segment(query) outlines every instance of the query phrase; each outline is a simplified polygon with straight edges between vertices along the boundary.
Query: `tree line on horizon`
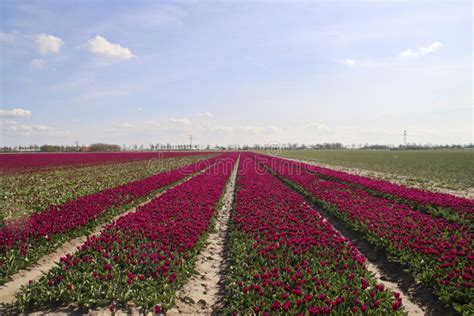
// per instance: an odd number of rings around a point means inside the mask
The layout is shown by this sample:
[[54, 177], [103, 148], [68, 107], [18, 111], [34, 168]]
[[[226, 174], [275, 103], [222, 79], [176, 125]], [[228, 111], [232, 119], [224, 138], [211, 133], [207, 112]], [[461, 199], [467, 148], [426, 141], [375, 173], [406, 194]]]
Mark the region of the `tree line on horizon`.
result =
[[87, 146], [85, 145], [78, 146], [66, 145], [46, 145], [10, 146], [6, 146], [0, 147], [0, 152], [107, 152], [130, 151], [164, 151], [171, 150], [175, 151], [192, 150], [287, 150], [419, 150], [442, 149], [474, 149], [474, 143], [466, 144], [425, 145], [419, 144], [396, 145], [372, 144], [357, 144], [345, 145], [341, 143], [333, 143], [311, 144], [309, 145], [296, 143], [263, 145], [258, 144], [252, 145], [232, 145], [220, 146], [202, 145], [180, 144], [173, 145], [169, 144], [151, 144], [147, 146], [141, 145], [125, 145], [121, 146], [116, 144], [95, 143]]

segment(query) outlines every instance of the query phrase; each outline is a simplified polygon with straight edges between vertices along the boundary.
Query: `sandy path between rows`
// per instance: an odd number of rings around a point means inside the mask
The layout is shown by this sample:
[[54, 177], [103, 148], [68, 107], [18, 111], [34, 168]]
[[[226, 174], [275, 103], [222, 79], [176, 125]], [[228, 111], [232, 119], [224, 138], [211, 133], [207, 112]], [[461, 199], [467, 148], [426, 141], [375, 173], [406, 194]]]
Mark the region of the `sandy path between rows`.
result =
[[75, 253], [82, 244], [86, 241], [88, 237], [99, 234], [104, 227], [114, 221], [118, 220], [119, 218], [137, 210], [141, 206], [146, 205], [154, 199], [158, 197], [182, 183], [186, 182], [195, 176], [207, 170], [207, 167], [205, 169], [178, 181], [149, 199], [130, 209], [118, 215], [95, 228], [93, 232], [89, 235], [81, 236], [66, 242], [52, 253], [44, 256], [38, 260], [35, 264], [28, 268], [21, 270], [12, 276], [10, 281], [1, 286], [0, 287], [0, 304], [7, 304], [15, 302], [15, 294], [19, 291], [22, 286], [28, 285], [30, 281], [37, 281], [57, 263], [60, 261], [60, 258], [66, 255]]
[[409, 295], [408, 297], [401, 288], [395, 283], [387, 280], [383, 280], [381, 273], [378, 267], [367, 259], [366, 264], [368, 270], [373, 273], [377, 281], [377, 283], [382, 284], [388, 289], [394, 292], [400, 293], [400, 298], [402, 298], [402, 303], [405, 310], [409, 315], [424, 315], [426, 314], [422, 307], [413, 301]]
[[207, 241], [207, 245], [198, 256], [195, 265], [196, 274], [191, 277], [188, 282], [177, 292], [175, 302], [175, 307], [168, 311], [166, 315], [197, 314], [204, 314], [209, 315], [222, 309], [222, 295], [221, 291], [226, 265], [225, 245], [228, 231], [228, 226], [234, 195], [239, 160], [237, 160], [228, 183], [226, 189], [221, 208], [216, 215], [215, 222], [215, 231], [209, 234]]
[[[376, 263], [372, 262], [366, 257], [366, 262], [365, 262], [367, 270], [371, 272], [375, 278], [378, 284], [384, 284], [385, 288], [391, 290], [392, 292], [396, 292], [400, 293], [400, 297], [402, 300], [403, 307], [406, 312], [410, 315], [424, 315], [428, 314], [424, 309], [424, 308], [414, 301], [411, 295], [402, 289], [397, 283], [387, 280], [383, 278], [383, 274]], [[356, 242], [344, 234], [339, 230], [330, 222], [332, 226], [340, 235], [345, 237], [353, 242]], [[314, 209], [324, 218], [325, 218], [324, 214], [318, 212], [318, 209]], [[358, 248], [359, 252], [364, 253], [361, 249]]]

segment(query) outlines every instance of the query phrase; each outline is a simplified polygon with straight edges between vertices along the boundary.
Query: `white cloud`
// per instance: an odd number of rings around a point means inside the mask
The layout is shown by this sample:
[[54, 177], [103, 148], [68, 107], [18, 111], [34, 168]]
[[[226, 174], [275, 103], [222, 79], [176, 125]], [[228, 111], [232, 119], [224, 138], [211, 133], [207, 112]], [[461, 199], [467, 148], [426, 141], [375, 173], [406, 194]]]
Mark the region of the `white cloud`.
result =
[[188, 118], [173, 118], [169, 119], [169, 122], [173, 123], [173, 124], [185, 126], [190, 126], [191, 124], [191, 120]]
[[136, 57], [129, 49], [118, 44], [115, 44], [108, 41], [103, 37], [98, 35], [93, 38], [88, 40], [87, 46], [90, 52], [94, 54], [100, 55], [108, 58], [115, 59], [127, 60]]
[[242, 125], [244, 126], [233, 127], [215, 126], [211, 128], [211, 132], [213, 129], [225, 131], [234, 134], [242, 135], [240, 134], [261, 135], [265, 135], [274, 134], [279, 132], [282, 130], [278, 127], [270, 125], [268, 126], [258, 126]]
[[132, 124], [131, 124], [127, 122], [123, 122], [125, 123], [121, 123], [117, 125], [119, 128], [126, 129], [131, 129], [133, 127]]
[[47, 68], [47, 64], [45, 60], [41, 59], [33, 59], [31, 62], [31, 64], [32, 68], [37, 69], [45, 69]]
[[163, 127], [161, 123], [154, 121], [149, 121], [151, 122], [147, 122], [141, 126], [146, 130], [154, 131], [162, 129]]
[[305, 127], [310, 128], [314, 128], [318, 129], [322, 128], [326, 128], [326, 125], [319, 123], [309, 123], [305, 125]]
[[13, 109], [9, 110], [0, 110], [0, 116], [13, 117], [30, 117], [31, 115], [31, 111], [23, 109]]
[[265, 139], [265, 141], [269, 141], [281, 136], [284, 129], [278, 126], [272, 125], [259, 125], [261, 126], [245, 125], [235, 126], [223, 125], [210, 121], [206, 122], [202, 121], [195, 121], [187, 117], [180, 118], [171, 118], [161, 121], [147, 121], [139, 124], [119, 123], [114, 124], [108, 131], [112, 133], [118, 139], [124, 139], [127, 137], [136, 137], [139, 135], [144, 138], [156, 139], [156, 138], [173, 143], [179, 143], [188, 142], [189, 135], [193, 135], [193, 139], [198, 143], [218, 140], [221, 142], [237, 140], [242, 137], [250, 141], [253, 139]]
[[341, 64], [347, 65], [351, 66], [356, 64], [356, 61], [352, 59], [344, 59], [336, 61]]
[[442, 43], [438, 41], [435, 41], [430, 45], [426, 47], [421, 47], [417, 49], [413, 50], [414, 49], [407, 49], [401, 52], [400, 55], [402, 57], [418, 57], [427, 55], [435, 52], [441, 48], [442, 47]]
[[324, 124], [318, 123], [308, 123], [310, 124], [306, 124], [304, 127], [318, 133], [325, 134], [332, 133], [333, 131], [333, 130]]
[[403, 51], [400, 54], [401, 57], [415, 57], [419, 56], [419, 53], [418, 52], [411, 49], [407, 49]]
[[14, 37], [11, 33], [1, 32], [0, 33], [0, 42], [9, 42], [13, 41]]
[[181, 24], [183, 19], [189, 14], [185, 9], [180, 6], [174, 5], [164, 2], [163, 4], [159, 4], [152, 7], [148, 7], [136, 10], [132, 12], [128, 12], [129, 14], [124, 18], [130, 21], [133, 25], [156, 26], [168, 24]]
[[51, 126], [39, 125], [32, 125], [31, 128], [32, 131], [50, 131], [54, 129], [55, 128], [49, 127]]
[[50, 136], [64, 136], [69, 135], [70, 131], [60, 131], [50, 126], [44, 125], [27, 125], [19, 124], [14, 121], [0, 121], [0, 127], [2, 132], [9, 135], [18, 136], [30, 136], [34, 134]]
[[435, 41], [429, 46], [425, 48], [420, 48], [420, 53], [423, 55], [429, 54], [436, 51], [442, 47], [442, 43]]
[[137, 132], [143, 130], [142, 128], [142, 124], [136, 126], [128, 122], [118, 122], [114, 124], [113, 124], [108, 132], [116, 133], [121, 134], [128, 134]]
[[278, 127], [274, 126], [268, 126], [264, 128], [264, 134], [273, 134], [278, 132], [281, 130]]
[[196, 114], [198, 115], [196, 116], [211, 118], [214, 116], [212, 113], [208, 112], [200, 112]]
[[60, 52], [61, 48], [63, 44], [63, 40], [59, 38], [49, 34], [39, 34], [36, 38], [37, 49], [40, 54], [45, 55], [51, 53], [55, 54]]
[[2, 120], [1, 122], [0, 120], [0, 125], [16, 125], [17, 123], [16, 121], [6, 120]]

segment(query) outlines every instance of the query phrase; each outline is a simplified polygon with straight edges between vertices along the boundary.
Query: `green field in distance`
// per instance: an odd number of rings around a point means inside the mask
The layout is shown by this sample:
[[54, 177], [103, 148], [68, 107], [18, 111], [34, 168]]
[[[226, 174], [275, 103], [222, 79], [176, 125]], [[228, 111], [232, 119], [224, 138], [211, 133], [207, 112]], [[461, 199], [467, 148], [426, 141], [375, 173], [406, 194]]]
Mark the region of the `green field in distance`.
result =
[[[474, 150], [402, 150], [395, 151], [383, 150], [282, 150], [278, 155], [282, 157], [313, 161], [331, 165], [363, 169], [408, 177], [414, 181], [433, 181], [444, 184], [453, 188], [465, 188], [474, 187]], [[260, 151], [260, 153], [265, 153], [265, 151]]]

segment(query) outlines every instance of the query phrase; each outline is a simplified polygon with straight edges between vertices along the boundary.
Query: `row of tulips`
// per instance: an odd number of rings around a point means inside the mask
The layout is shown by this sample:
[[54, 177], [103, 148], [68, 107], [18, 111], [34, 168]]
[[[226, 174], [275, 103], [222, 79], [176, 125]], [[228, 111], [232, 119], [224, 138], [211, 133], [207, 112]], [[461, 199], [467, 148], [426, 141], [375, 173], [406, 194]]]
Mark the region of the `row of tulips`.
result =
[[29, 215], [34, 212], [39, 212], [52, 205], [60, 205], [68, 201], [103, 190], [152, 176], [158, 173], [184, 166], [203, 158], [210, 158], [210, 155], [194, 155], [188, 157], [145, 160], [95, 165], [78, 168], [73, 167], [57, 168], [41, 172], [31, 172], [4, 174], [0, 175], [0, 221], [6, 222]]
[[166, 311], [172, 304], [176, 289], [183, 284], [190, 275], [196, 254], [204, 245], [208, 230], [211, 226], [214, 212], [219, 205], [224, 188], [237, 158], [236, 154], [229, 154], [224, 163], [216, 163], [211, 168], [161, 195], [132, 213], [123, 216], [115, 222], [105, 227], [99, 235], [89, 238], [75, 254], [63, 257], [58, 265], [53, 268], [37, 282], [30, 284], [17, 295], [17, 308], [29, 311], [54, 304], [74, 304], [84, 308], [99, 306], [109, 306], [112, 311], [116, 308], [126, 308], [131, 304], [137, 308], [142, 308], [145, 313], [151, 310], [158, 312]]
[[297, 164], [308, 171], [333, 180], [336, 180], [365, 189], [372, 193], [409, 204], [414, 208], [424, 211], [433, 215], [447, 219], [454, 222], [474, 226], [474, 201], [449, 194], [429, 191], [405, 186], [389, 182], [351, 174], [300, 162], [291, 162]]
[[[107, 163], [112, 163], [155, 159], [159, 159], [191, 156], [197, 154], [197, 152], [175, 152], [168, 151], [164, 152], [132, 152], [98, 153], [52, 153], [10, 154], [0, 154], [0, 173], [8, 173], [25, 171], [32, 172], [51, 168], [90, 165], [99, 165]], [[206, 152], [199, 152], [203, 154]]]
[[26, 267], [40, 257], [55, 249], [67, 240], [90, 232], [96, 225], [117, 215], [180, 180], [215, 163], [218, 158], [214, 157], [207, 160], [202, 160], [183, 167], [161, 173], [147, 178], [104, 190], [69, 201], [59, 206], [50, 207], [38, 213], [35, 213], [28, 217], [11, 222], [0, 228], [0, 283], [6, 282], [11, 275], [20, 269]]
[[376, 246], [385, 249], [391, 259], [399, 262], [409, 267], [415, 277], [432, 286], [443, 302], [450, 304], [457, 310], [468, 314], [474, 312], [474, 291], [472, 285], [472, 281], [474, 253], [474, 233], [466, 227], [413, 210], [409, 206], [379, 197], [374, 196], [363, 190], [337, 181], [330, 181], [305, 170], [300, 164], [288, 162], [281, 159], [256, 156], [257, 160], [277, 174], [284, 178], [314, 201], [339, 218], [350, 227], [365, 234], [368, 240]]
[[321, 216], [305, 202], [303, 198], [265, 170], [257, 170], [257, 166], [251, 154], [246, 154], [241, 157], [239, 169], [237, 190], [231, 220], [231, 239], [230, 254], [231, 262], [227, 300], [227, 312], [238, 314], [260, 314], [265, 315], [285, 313], [299, 315], [370, 313], [379, 315], [392, 314], [405, 314], [399, 293], [388, 291], [382, 284], [378, 284], [365, 265], [365, 257]]

